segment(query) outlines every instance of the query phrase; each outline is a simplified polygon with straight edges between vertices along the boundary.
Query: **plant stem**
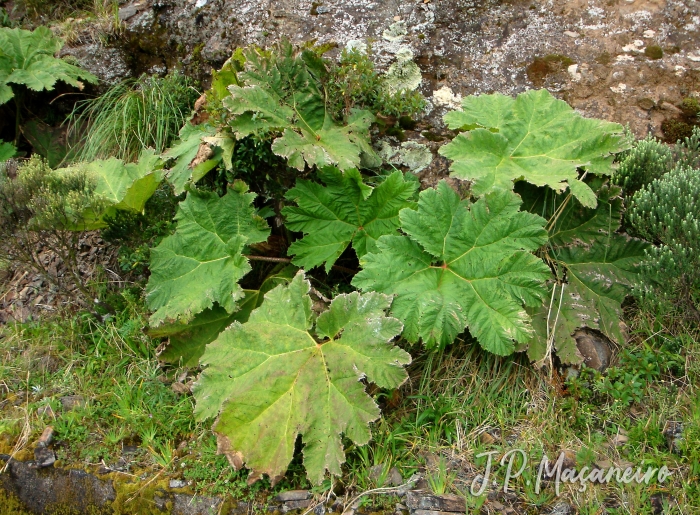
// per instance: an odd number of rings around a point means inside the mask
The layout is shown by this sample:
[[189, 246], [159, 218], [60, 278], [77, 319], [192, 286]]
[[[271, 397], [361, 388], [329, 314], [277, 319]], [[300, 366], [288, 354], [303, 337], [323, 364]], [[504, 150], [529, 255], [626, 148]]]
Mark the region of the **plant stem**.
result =
[[16, 111], [15, 116], [15, 133], [14, 146], [18, 147], [20, 136], [21, 109], [22, 102], [20, 98], [21, 92], [16, 92], [14, 96], [15, 108]]
[[288, 258], [278, 257], [273, 257], [254, 255], [242, 255], [250, 260], [263, 261], [281, 263], [290, 263], [292, 259]]

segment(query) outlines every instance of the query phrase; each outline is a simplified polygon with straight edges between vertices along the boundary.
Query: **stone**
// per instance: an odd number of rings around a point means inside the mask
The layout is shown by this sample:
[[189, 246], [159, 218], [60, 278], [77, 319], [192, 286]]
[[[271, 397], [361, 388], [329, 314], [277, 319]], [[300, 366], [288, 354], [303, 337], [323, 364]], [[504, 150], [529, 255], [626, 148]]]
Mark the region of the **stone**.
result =
[[369, 468], [368, 475], [369, 479], [376, 483], [381, 479], [385, 469], [385, 464], [379, 464], [373, 466]]
[[648, 111], [652, 109], [656, 106], [656, 104], [652, 99], [648, 98], [645, 97], [638, 100], [637, 104], [640, 108], [645, 110]]
[[403, 478], [400, 472], [396, 467], [392, 467], [389, 471], [388, 478], [387, 477], [388, 483], [392, 486], [399, 486], [403, 484]]
[[[93, 475], [77, 469], [67, 470], [48, 467], [38, 470], [27, 463], [10, 459], [8, 465], [8, 473], [0, 474], [0, 487], [19, 499], [31, 513], [50, 513], [50, 508], [66, 501], [66, 493], [70, 492], [70, 508], [76, 513], [89, 513], [93, 511], [95, 506], [101, 506], [116, 499], [116, 494], [111, 482], [107, 480], [102, 480]], [[7, 461], [8, 456], [0, 456], [3, 460]]]
[[584, 364], [588, 367], [596, 370], [602, 372], [609, 366], [612, 355], [612, 348], [607, 337], [593, 330], [587, 328], [583, 328], [574, 332], [573, 336], [576, 341], [576, 345], [578, 350], [584, 359]]
[[[564, 67], [544, 78], [543, 85], [575, 105], [583, 115], [603, 118], [629, 125], [638, 136], [644, 136], [655, 125], [649, 116], [640, 116], [636, 107], [637, 95], [626, 98], [610, 90], [611, 83], [604, 80], [614, 68], [628, 71], [627, 91], [635, 90], [643, 75], [649, 83], [639, 94], [648, 97], [661, 90], [673, 104], [682, 101], [682, 91], [699, 91], [700, 77], [690, 72], [678, 77], [674, 66], [692, 67], [691, 57], [699, 59], [693, 9], [678, 11], [678, 2], [653, 2], [654, 9], [636, 10], [622, 2], [596, 2], [595, 7], [582, 9], [577, 2], [558, 2], [550, 9], [544, 0], [529, 2], [465, 2], [461, 0], [398, 2], [391, 0], [358, 0], [351, 2], [318, 2], [314, 10], [307, 1], [277, 0], [272, 10], [265, 2], [242, 0], [219, 2], [200, 0], [137, 1], [122, 2], [120, 36], [105, 38], [107, 48], [95, 40], [96, 27], [88, 25], [61, 52], [74, 55], [80, 64], [103, 79], [139, 75], [159, 62], [169, 70], [180, 69], [206, 82], [212, 67], [220, 67], [236, 47], [251, 44], [268, 46], [287, 36], [293, 43], [314, 40], [321, 44], [333, 42], [339, 46], [326, 54], [333, 59], [348, 42], [372, 42], [373, 57], [384, 72], [394, 60], [399, 45], [410, 47], [423, 77], [420, 90], [427, 96], [444, 85], [464, 96], [485, 91], [513, 95], [533, 87], [525, 68], [537, 57], [564, 56], [582, 67], [584, 63], [601, 63], [595, 80], [587, 81], [585, 72], [579, 82]], [[679, 52], [656, 63], [634, 59], [652, 42], [663, 48], [678, 46]], [[391, 41], [382, 37], [391, 24], [402, 25], [401, 30], [390, 31]], [[435, 128], [443, 112], [426, 115]], [[621, 52], [621, 46], [631, 45], [628, 53]], [[671, 32], [657, 27], [674, 27]]]
[[42, 416], [46, 415], [51, 417], [55, 417], [55, 413], [50, 405], [46, 405], [38, 408], [36, 412], [38, 416]]
[[[173, 382], [171, 385], [171, 390], [175, 393], [179, 395], [182, 395], [189, 394], [191, 390], [190, 389], [190, 385], [188, 384], [184, 384], [180, 382]], [[208, 145], [207, 148], [209, 148]]]
[[413, 511], [415, 515], [419, 515], [417, 510], [433, 512], [456, 512], [465, 513], [466, 509], [465, 499], [461, 497], [452, 494], [438, 495], [422, 490], [413, 490], [407, 492], [405, 500], [406, 507]]
[[666, 493], [661, 493], [652, 494], [650, 498], [650, 503], [652, 510], [653, 515], [662, 515], [666, 512], [665, 509], [666, 506], [672, 506], [676, 501], [674, 497]]
[[83, 396], [79, 395], [72, 395], [68, 396], [64, 396], [59, 399], [64, 410], [67, 411], [71, 411], [77, 408], [81, 408], [86, 406], [86, 402]]
[[611, 439], [611, 443], [615, 446], [621, 446], [628, 442], [629, 438], [625, 435], [620, 433], [616, 435]]
[[301, 501], [306, 500], [311, 498], [311, 493], [307, 490], [293, 490], [289, 491], [283, 492], [275, 496], [274, 500], [278, 502]]
[[124, 21], [128, 20], [138, 13], [138, 6], [131, 4], [126, 6], [119, 8], [118, 13], [118, 18], [120, 22], [124, 22]]
[[612, 467], [612, 463], [608, 460], [601, 460], [596, 462], [595, 464], [598, 469], [605, 470], [609, 469]]
[[37, 442], [37, 447], [48, 447], [51, 443], [53, 439], [54, 431], [53, 426], [47, 426], [43, 431], [39, 438]]
[[302, 500], [287, 501], [283, 504], [282, 511], [285, 512], [292, 510], [307, 508], [312, 504], [312, 499]]
[[567, 68], [567, 72], [568, 72], [572, 80], [577, 82], [581, 80], [582, 76], [582, 75], [578, 70], [578, 64], [572, 64]]
[[558, 502], [552, 509], [549, 513], [549, 515], [573, 515], [575, 512], [574, 508], [569, 503], [565, 502]]
[[172, 513], [172, 515], [210, 515], [220, 513], [221, 509], [222, 499], [213, 497], [194, 495], [196, 496], [172, 492], [160, 492], [154, 498], [155, 504], [158, 509], [164, 512]]
[[131, 445], [125, 444], [122, 447], [122, 455], [126, 455], [133, 454], [137, 453], [139, 451], [139, 447], [135, 445]]
[[680, 455], [682, 454], [683, 432], [683, 423], [676, 421], [666, 421], [663, 432], [669, 450], [675, 454]]
[[51, 466], [56, 462], [56, 456], [54, 452], [50, 449], [44, 446], [37, 446], [34, 450], [34, 460], [33, 467], [38, 468], [43, 468]]
[[187, 482], [185, 480], [175, 479], [171, 479], [169, 482], [169, 488], [174, 489], [183, 488], [187, 486]]

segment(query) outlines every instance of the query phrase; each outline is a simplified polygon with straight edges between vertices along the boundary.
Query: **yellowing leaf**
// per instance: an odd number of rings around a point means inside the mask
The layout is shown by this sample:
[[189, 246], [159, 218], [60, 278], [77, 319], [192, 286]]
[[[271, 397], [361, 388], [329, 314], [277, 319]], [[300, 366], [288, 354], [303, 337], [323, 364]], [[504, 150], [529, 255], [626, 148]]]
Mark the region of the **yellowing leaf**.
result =
[[599, 331], [615, 343], [624, 344], [624, 336], [621, 329], [622, 303], [630, 292], [639, 271], [639, 265], [649, 244], [617, 233], [620, 226], [622, 203], [619, 187], [605, 185], [600, 178], [589, 182], [597, 192], [599, 202], [595, 209], [584, 207], [575, 199], [567, 199], [565, 194], [555, 195], [550, 191], [529, 187], [521, 188], [528, 210], [550, 216], [556, 211], [557, 215], [551, 224], [547, 260], [555, 270], [556, 279], [550, 286], [546, 302], [541, 306], [530, 309], [535, 333], [528, 345], [528, 355], [532, 361], [540, 362], [550, 352], [555, 352], [562, 363], [579, 364], [583, 360], [572, 335], [577, 329], [585, 327]]
[[301, 434], [307, 476], [312, 483], [321, 483], [327, 470], [332, 475], [341, 475], [341, 466], [345, 460], [341, 435], [358, 445], [366, 445], [371, 436], [368, 424], [379, 417], [379, 409], [373, 399], [365, 393], [364, 378], [384, 388], [397, 388], [408, 378], [403, 366], [412, 360], [407, 353], [389, 343], [401, 330], [401, 322], [384, 314], [391, 301], [390, 297], [377, 293], [360, 294], [356, 292], [337, 296], [314, 325], [309, 292], [310, 285], [301, 271], [288, 286], [278, 286], [267, 294], [262, 305], [252, 312], [246, 324], [235, 323], [208, 346], [201, 360], [206, 367], [195, 385], [196, 415], [199, 420], [218, 417], [213, 428], [228, 456], [235, 456], [232, 465], [239, 466], [243, 461], [250, 470], [249, 483], [267, 473], [273, 485], [282, 477], [292, 459], [297, 438]]

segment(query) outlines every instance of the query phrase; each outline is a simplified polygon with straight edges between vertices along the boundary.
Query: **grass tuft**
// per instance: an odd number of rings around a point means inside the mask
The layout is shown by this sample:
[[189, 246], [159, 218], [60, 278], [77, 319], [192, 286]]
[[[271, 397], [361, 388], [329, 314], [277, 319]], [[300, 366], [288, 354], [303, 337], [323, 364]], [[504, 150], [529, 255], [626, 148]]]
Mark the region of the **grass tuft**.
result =
[[76, 161], [86, 161], [115, 157], [128, 161], [135, 161], [144, 148], [154, 148], [159, 154], [169, 147], [188, 118], [198, 94], [189, 79], [176, 73], [162, 78], [143, 76], [138, 79], [128, 79], [109, 88], [102, 96], [79, 103], [69, 118], [69, 135], [80, 139], [76, 149]]

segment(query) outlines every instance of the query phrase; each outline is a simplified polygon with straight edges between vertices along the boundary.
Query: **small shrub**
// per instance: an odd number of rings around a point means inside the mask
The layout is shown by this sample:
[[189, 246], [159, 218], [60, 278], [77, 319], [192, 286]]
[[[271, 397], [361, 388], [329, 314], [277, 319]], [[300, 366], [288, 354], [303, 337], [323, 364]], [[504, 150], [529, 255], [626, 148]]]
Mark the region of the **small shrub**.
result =
[[686, 97], [688, 98], [684, 98], [679, 107], [685, 116], [690, 118], [697, 117], [700, 113], [700, 102], [695, 98]]
[[644, 53], [646, 57], [653, 60], [657, 60], [663, 58], [663, 52], [662, 48], [657, 45], [650, 45], [645, 48]]
[[692, 132], [691, 135], [678, 142], [674, 149], [674, 162], [679, 166], [691, 167], [696, 169], [700, 168], [700, 127], [695, 127]]
[[677, 142], [692, 135], [693, 127], [688, 123], [679, 119], [667, 119], [662, 122], [661, 129], [667, 140], [669, 143]]
[[700, 170], [679, 166], [659, 179], [655, 180], [636, 193], [632, 200], [628, 217], [633, 229], [641, 236], [659, 245], [647, 252], [647, 257], [642, 266], [650, 283], [641, 286], [640, 291], [649, 299], [673, 302], [674, 295], [695, 317], [699, 316], [697, 308], [700, 297], [700, 254], [696, 251], [700, 237]]
[[190, 80], [178, 73], [163, 78], [142, 76], [138, 79], [129, 79], [113, 86], [102, 96], [80, 103], [70, 117], [69, 133], [80, 133], [84, 135], [82, 140], [78, 145], [76, 156], [77, 160], [88, 161], [103, 158], [115, 157], [128, 161], [135, 161], [144, 148], [151, 147], [158, 153], [162, 152], [177, 138], [179, 130], [187, 120], [198, 94], [191, 84]]
[[354, 49], [349, 51], [344, 49], [337, 64], [331, 65], [327, 81], [327, 87], [329, 100], [333, 113], [338, 119], [347, 117], [353, 107], [368, 109], [374, 113], [389, 116], [399, 117], [403, 115], [413, 116], [422, 111], [426, 103], [419, 92], [406, 90], [392, 91], [387, 85], [387, 78], [377, 71], [371, 59], [371, 54]]
[[659, 178], [672, 168], [672, 152], [670, 148], [653, 137], [649, 136], [640, 141], [630, 150], [622, 161], [614, 176], [614, 182], [622, 187], [627, 197], [631, 197], [634, 193], [654, 180]]
[[[0, 256], [8, 261], [30, 267], [67, 294], [73, 285], [83, 296], [82, 300], [87, 301], [90, 296], [83, 283], [77, 260], [80, 233], [74, 231], [88, 212], [100, 212], [104, 206], [103, 200], [94, 194], [96, 185], [92, 177], [82, 168], [60, 172], [53, 171], [42, 158], [35, 156], [18, 168], [16, 178], [12, 179], [5, 175], [0, 178]], [[68, 272], [63, 277], [55, 270], [51, 271], [39, 254], [45, 246], [60, 257]]]

